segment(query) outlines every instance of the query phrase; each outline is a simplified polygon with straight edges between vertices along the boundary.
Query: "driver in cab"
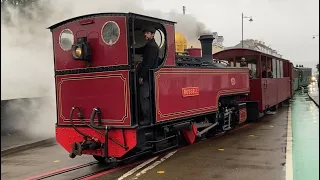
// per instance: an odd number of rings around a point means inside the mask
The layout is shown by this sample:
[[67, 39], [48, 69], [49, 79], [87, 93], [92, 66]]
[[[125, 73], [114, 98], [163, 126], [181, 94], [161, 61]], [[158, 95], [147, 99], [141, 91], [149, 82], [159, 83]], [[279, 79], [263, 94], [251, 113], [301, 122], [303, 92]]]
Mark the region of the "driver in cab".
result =
[[143, 116], [143, 121], [139, 121], [141, 125], [146, 125], [151, 123], [151, 119], [150, 115], [151, 113], [150, 109], [151, 110], [149, 87], [149, 70], [152, 69], [156, 68], [158, 66], [159, 48], [156, 42], [155, 41], [154, 37], [156, 30], [155, 28], [151, 27], [146, 27], [143, 31], [145, 38], [147, 42], [146, 43], [144, 47], [138, 48], [135, 49], [136, 54], [140, 54], [144, 56], [143, 57], [142, 62], [141, 62], [139, 67], [138, 78], [140, 86], [140, 96], [141, 108]]

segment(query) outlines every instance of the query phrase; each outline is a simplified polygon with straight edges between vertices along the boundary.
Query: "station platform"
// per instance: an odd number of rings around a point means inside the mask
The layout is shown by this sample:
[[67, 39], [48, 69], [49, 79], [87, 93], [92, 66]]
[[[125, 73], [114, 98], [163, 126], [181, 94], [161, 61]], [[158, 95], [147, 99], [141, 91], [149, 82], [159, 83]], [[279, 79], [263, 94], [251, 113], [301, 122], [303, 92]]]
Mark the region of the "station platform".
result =
[[292, 102], [292, 121], [293, 143], [293, 149], [292, 153], [293, 161], [293, 174], [294, 180], [318, 180], [319, 178], [319, 108], [317, 107], [319, 103], [319, 92], [317, 84], [314, 83], [309, 86], [309, 91], [307, 96], [305, 93], [296, 93], [294, 100]]
[[[309, 97], [315, 94], [315, 91], [309, 89], [308, 93], [297, 91], [294, 97], [289, 102], [278, 109], [275, 114], [268, 115], [256, 122], [244, 125], [223, 135], [208, 139], [195, 144], [158, 155], [148, 160], [132, 166], [108, 172], [102, 172], [96, 175], [92, 178], [86, 177], [87, 180], [91, 179], [100, 180], [110, 179], [127, 180], [196, 180], [257, 180], [319, 180], [319, 109], [316, 105]], [[55, 172], [59, 169], [64, 169], [72, 167], [79, 164], [91, 163], [94, 159], [90, 156], [84, 156], [73, 159], [67, 158], [68, 154], [61, 146], [56, 143], [48, 144], [31, 150], [27, 150], [23, 152], [2, 157], [2, 165], [4, 173], [1, 174], [1, 179], [20, 179], [50, 172]], [[2, 137], [1, 148], [30, 143], [35, 140], [22, 135], [10, 137]], [[60, 180], [75, 179], [81, 174], [89, 174], [99, 170], [100, 166], [94, 166], [79, 170], [56, 178]], [[42, 141], [37, 138], [36, 142]]]
[[[313, 83], [310, 85], [309, 86], [308, 93], [309, 97], [313, 100], [316, 105], [319, 106], [319, 91], [318, 84], [314, 82], [315, 83]], [[318, 83], [320, 83], [319, 81]]]
[[17, 152], [32, 148], [43, 145], [49, 143], [51, 143], [55, 141], [55, 137], [48, 138], [35, 137], [31, 137], [23, 133], [19, 132], [15, 132], [13, 133], [2, 133], [1, 136], [1, 156], [3, 156]]
[[287, 137], [288, 105], [281, 108], [273, 115], [268, 115], [257, 122], [246, 125], [220, 136], [205, 140], [190, 146], [179, 149], [170, 157], [160, 157], [152, 162], [139, 169], [130, 169], [126, 171], [112, 173], [99, 177], [93, 179], [97, 180], [109, 179], [128, 180], [138, 179], [141, 180], [213, 180], [211, 179], [220, 180], [253, 180], [257, 179], [262, 180], [285, 180], [286, 174], [286, 143]]
[[160, 157], [152, 162], [138, 169], [131, 169], [108, 174], [95, 178], [95, 180], [109, 179], [128, 180], [136, 179], [143, 180], [186, 180], [207, 180], [211, 179], [224, 180], [246, 180], [250, 179], [269, 180], [319, 180], [319, 109], [309, 98], [307, 93], [298, 91], [290, 102], [277, 110], [276, 114], [272, 115], [268, 115], [257, 122], [226, 134], [220, 137], [209, 139], [193, 145], [178, 150], [169, 158]]

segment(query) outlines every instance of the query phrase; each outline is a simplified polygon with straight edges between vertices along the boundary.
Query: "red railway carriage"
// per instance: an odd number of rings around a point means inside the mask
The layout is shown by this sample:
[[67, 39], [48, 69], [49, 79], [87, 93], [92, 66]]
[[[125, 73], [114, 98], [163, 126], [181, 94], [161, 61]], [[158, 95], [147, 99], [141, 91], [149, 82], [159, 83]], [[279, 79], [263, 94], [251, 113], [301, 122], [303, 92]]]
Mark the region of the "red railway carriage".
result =
[[[183, 143], [193, 143], [195, 139], [208, 135], [212, 135], [218, 131], [225, 131], [247, 120], [247, 103], [242, 101], [249, 92], [249, 79], [248, 68], [231, 68], [212, 60], [212, 47], [213, 35], [200, 36], [202, 47], [202, 57], [176, 56], [174, 41], [175, 35], [174, 22], [159, 19], [131, 13], [103, 13], [82, 16], [64, 21], [50, 27], [53, 39], [54, 63], [55, 71], [57, 110], [56, 139], [70, 154], [73, 159], [77, 155], [86, 154], [93, 155], [98, 161], [122, 160], [147, 153], [155, 153], [179, 146]], [[157, 30], [155, 38], [160, 50], [159, 58], [160, 62], [158, 67], [149, 71], [150, 78], [151, 110], [152, 123], [145, 125], [140, 125], [139, 86], [137, 82], [137, 64], [143, 59], [135, 54], [135, 48], [142, 47], [145, 43], [142, 30], [146, 26], [154, 26]]]
[[[269, 55], [261, 52], [248, 49], [229, 49], [213, 54], [213, 59], [223, 59], [228, 61], [231, 67], [240, 67], [241, 60], [245, 60], [247, 66], [250, 70], [250, 92], [247, 98], [250, 101], [254, 101], [258, 102], [258, 109], [261, 113], [267, 110], [271, 107], [273, 107], [293, 96], [292, 83], [293, 82], [292, 75], [292, 70], [293, 66], [291, 62], [287, 60]], [[268, 76], [268, 66], [271, 71]]]

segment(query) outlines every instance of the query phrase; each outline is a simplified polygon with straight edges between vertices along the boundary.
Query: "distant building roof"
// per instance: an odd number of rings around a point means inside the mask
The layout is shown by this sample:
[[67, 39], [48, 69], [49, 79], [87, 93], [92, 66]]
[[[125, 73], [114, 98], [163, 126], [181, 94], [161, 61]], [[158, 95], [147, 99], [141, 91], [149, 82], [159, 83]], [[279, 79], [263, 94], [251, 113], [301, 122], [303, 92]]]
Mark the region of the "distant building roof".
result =
[[258, 51], [275, 56], [280, 57], [282, 57], [282, 55], [277, 52], [277, 51], [266, 45], [265, 44], [264, 42], [252, 39], [245, 39], [247, 40], [243, 40], [243, 48], [242, 45], [242, 41], [238, 44], [233, 47], [227, 47], [224, 49], [240, 48], [249, 49]]

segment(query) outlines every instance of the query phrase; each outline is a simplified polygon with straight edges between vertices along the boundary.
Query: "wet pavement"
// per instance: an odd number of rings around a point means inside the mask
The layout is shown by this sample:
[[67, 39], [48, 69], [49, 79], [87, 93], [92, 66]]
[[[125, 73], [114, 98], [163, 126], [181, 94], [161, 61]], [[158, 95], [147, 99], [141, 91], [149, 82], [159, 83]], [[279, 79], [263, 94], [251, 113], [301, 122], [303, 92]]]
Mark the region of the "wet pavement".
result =
[[[205, 140], [196, 144], [163, 154], [156, 157], [147, 162], [142, 162], [128, 167], [106, 171], [93, 177], [87, 179], [103, 180], [108, 179], [129, 180], [133, 179], [150, 180], [164, 179], [169, 180], [207, 180], [211, 179], [232, 180], [236, 179], [239, 180], [257, 179], [262, 180], [280, 180], [285, 179], [286, 173], [290, 171], [295, 180], [305, 179], [312, 180], [319, 179], [319, 110], [309, 98], [307, 93], [298, 92], [293, 99], [290, 106], [286, 105], [278, 110], [276, 114], [267, 116], [257, 122], [245, 126], [221, 136]], [[67, 169], [72, 166], [95, 162], [91, 156], [83, 156], [70, 159], [67, 152], [59, 145], [55, 143], [48, 143], [46, 145], [7, 156], [1, 157], [1, 179], [11, 180], [22, 179], [46, 173], [55, 171], [62, 168]], [[55, 180], [73, 179], [79, 177], [105, 169], [105, 166], [94, 164], [76, 171], [71, 171], [62, 175], [48, 178]], [[288, 121], [292, 123], [293, 138], [291, 152], [290, 156], [288, 156], [287, 137], [287, 127]], [[293, 161], [289, 167], [287, 157], [291, 157]]]
[[[283, 107], [274, 115], [270, 115], [264, 118], [257, 123], [252, 124], [247, 127], [228, 133], [220, 137], [209, 139], [193, 145], [180, 149], [170, 157], [166, 159], [161, 157], [142, 168], [134, 172], [122, 171], [105, 175], [95, 179], [99, 180], [106, 179], [117, 179], [121, 176], [121, 180], [125, 179], [156, 180], [209, 180], [213, 179], [234, 180], [234, 179], [241, 180], [255, 179], [264, 180], [278, 180], [285, 179], [286, 146], [288, 107]], [[130, 174], [127, 176], [122, 174]]]
[[309, 98], [307, 94], [303, 93], [297, 93], [292, 103], [292, 119], [293, 141], [293, 149], [292, 153], [293, 159], [293, 174], [294, 180], [319, 180], [319, 109]]
[[19, 132], [16, 132], [12, 133], [5, 133], [1, 134], [1, 156], [9, 151], [11, 151], [14, 149], [18, 149], [24, 146], [26, 146], [30, 144], [34, 146], [42, 142], [42, 144], [46, 143], [48, 141], [46, 140], [54, 141], [54, 137], [41, 137], [43, 138], [37, 137], [38, 138], [27, 136], [26, 134]]
[[319, 93], [318, 84], [315, 82], [311, 83], [308, 88], [309, 92], [308, 91], [309, 96], [314, 102], [315, 103], [316, 103], [318, 107], [319, 105]]
[[[279, 110], [277, 114], [268, 116], [259, 122], [216, 138], [206, 140], [196, 144], [180, 149], [174, 154], [166, 159], [167, 154], [161, 155], [149, 164], [146, 164], [150, 170], [141, 171], [141, 169], [125, 179], [130, 179], [135, 178], [138, 173], [140, 179], [204, 179], [252, 179], [252, 177], [259, 177], [259, 179], [283, 179], [285, 173], [284, 169], [285, 157], [285, 149], [287, 108], [285, 107]], [[76, 157], [75, 159], [70, 159], [67, 152], [58, 144], [52, 143], [44, 146], [5, 156], [1, 158], [1, 179], [12, 180], [22, 179], [54, 171], [59, 169], [95, 161], [89, 156]], [[49, 178], [54, 179], [66, 180], [75, 178], [101, 170], [103, 167], [96, 164], [80, 170]], [[117, 179], [138, 166], [138, 165], [108, 173], [95, 179]]]
[[1, 179], [8, 180], [17, 180], [22, 179], [55, 170], [71, 166], [94, 161], [93, 157], [87, 156], [78, 157], [74, 159], [70, 159], [67, 152], [59, 145], [55, 143], [50, 143], [43, 146], [32, 149], [26, 150], [21, 152], [6, 156], [1, 157]]

